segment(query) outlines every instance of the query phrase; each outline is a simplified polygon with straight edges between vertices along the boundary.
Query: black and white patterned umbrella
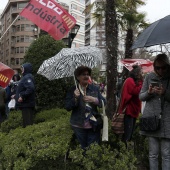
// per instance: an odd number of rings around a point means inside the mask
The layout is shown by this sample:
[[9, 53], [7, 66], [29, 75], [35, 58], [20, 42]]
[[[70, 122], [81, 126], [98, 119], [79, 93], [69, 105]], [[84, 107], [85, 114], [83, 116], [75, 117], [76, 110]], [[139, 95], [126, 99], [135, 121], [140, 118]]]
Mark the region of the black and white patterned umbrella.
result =
[[75, 48], [64, 48], [57, 54], [55, 56], [44, 61], [42, 65], [40, 67], [37, 73], [46, 77], [47, 79], [52, 80], [61, 78], [65, 77], [69, 77], [74, 76], [74, 70], [79, 66], [83, 65], [92, 68], [96, 67], [102, 60], [102, 52], [99, 48], [91, 46], [83, 46], [85, 47]]

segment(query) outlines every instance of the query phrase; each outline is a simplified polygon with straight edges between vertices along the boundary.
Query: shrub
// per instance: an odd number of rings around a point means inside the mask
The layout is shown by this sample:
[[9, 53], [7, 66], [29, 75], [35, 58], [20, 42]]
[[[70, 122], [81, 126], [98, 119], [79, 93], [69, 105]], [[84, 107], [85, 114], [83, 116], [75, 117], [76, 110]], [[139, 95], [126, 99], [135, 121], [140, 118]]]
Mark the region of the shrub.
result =
[[49, 122], [40, 123], [35, 125], [24, 128], [18, 128], [9, 132], [6, 136], [2, 135], [0, 137], [0, 160], [3, 169], [11, 169], [18, 170], [29, 169], [46, 170], [50, 167], [53, 167], [53, 169], [62, 169], [64, 166], [64, 157], [68, 149], [69, 142], [72, 136], [72, 131], [68, 123], [68, 117], [61, 117], [60, 119]]
[[1, 127], [0, 131], [3, 132], [8, 133], [10, 130], [15, 129], [21, 126], [22, 126], [22, 116], [21, 111], [17, 111], [13, 110], [14, 111], [10, 111], [8, 119], [6, 119], [2, 124], [1, 122]]
[[64, 109], [53, 109], [49, 110], [45, 110], [40, 112], [36, 114], [36, 116], [34, 120], [35, 123], [45, 122], [49, 121], [56, 120], [60, 119], [60, 117], [64, 117], [68, 116], [69, 118], [70, 114], [70, 113]]

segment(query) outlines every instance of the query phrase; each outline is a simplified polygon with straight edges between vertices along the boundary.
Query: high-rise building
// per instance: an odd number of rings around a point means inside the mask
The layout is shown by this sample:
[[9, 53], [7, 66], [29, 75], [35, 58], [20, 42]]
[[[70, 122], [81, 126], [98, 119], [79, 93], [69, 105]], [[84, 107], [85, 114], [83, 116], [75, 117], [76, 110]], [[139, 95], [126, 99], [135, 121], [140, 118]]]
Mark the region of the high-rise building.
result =
[[[19, 14], [25, 7], [29, 1], [30, 0], [9, 0], [7, 4], [0, 17], [1, 25], [1, 35], [4, 35], [3, 36], [0, 41], [0, 61], [9, 66], [15, 70], [18, 70], [23, 62], [24, 56], [26, 51], [32, 42], [39, 36], [40, 30], [35, 24], [25, 18], [21, 16], [19, 16]], [[83, 45], [84, 47], [84, 38], [81, 36], [85, 33], [82, 31], [84, 27], [82, 25], [84, 24], [83, 19], [82, 19], [78, 16], [83, 14], [81, 12], [83, 9], [83, 3], [79, 0], [80, 2], [77, 3], [77, 0], [73, 0], [73, 4], [77, 4], [77, 8], [75, 11], [74, 7], [76, 6], [70, 4], [70, 9], [72, 6], [72, 16], [73, 14], [77, 15], [77, 20], [78, 20], [77, 24], [80, 24], [80, 28], [79, 33], [75, 38], [75, 40], [72, 44], [73, 46], [78, 47]], [[69, 11], [69, 5], [61, 1], [57, 1], [65, 10]]]
[[[100, 67], [100, 72], [103, 73], [106, 71], [106, 45], [105, 28], [105, 20], [103, 19], [100, 23], [96, 23], [94, 16], [92, 16], [93, 10], [95, 10], [95, 8], [93, 8], [92, 11], [88, 12], [85, 13], [85, 45], [92, 45], [98, 47], [102, 50], [103, 54], [103, 63]], [[102, 0], [85, 0], [85, 6], [87, 7], [91, 4], [95, 2], [96, 3], [100, 2]]]
[[21, 16], [18, 15], [27, 4], [29, 0], [9, 0], [6, 6], [1, 15], [0, 20], [2, 25], [2, 29], [1, 29], [3, 37], [1, 39], [0, 61], [9, 66], [15, 70], [19, 69], [23, 61], [25, 53], [32, 41], [33, 41], [38, 37], [39, 31], [39, 30], [36, 25], [32, 23], [32, 22]]
[[[77, 22], [76, 24], [80, 25], [80, 28], [72, 44], [72, 47], [80, 47], [86, 45], [84, 44], [85, 40], [84, 38], [85, 36], [85, 16], [84, 12], [85, 8], [85, 0], [70, 0], [68, 4], [69, 4], [70, 8], [69, 6], [69, 13], [75, 18]], [[63, 0], [59, 0], [61, 1]]]

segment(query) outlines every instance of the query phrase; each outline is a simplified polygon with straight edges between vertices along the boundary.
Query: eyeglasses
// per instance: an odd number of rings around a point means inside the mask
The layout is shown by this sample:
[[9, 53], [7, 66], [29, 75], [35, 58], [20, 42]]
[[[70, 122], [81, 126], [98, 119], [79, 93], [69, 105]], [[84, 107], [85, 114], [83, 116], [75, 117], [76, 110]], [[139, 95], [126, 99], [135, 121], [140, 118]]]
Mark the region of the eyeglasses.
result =
[[163, 70], [166, 70], [167, 68], [166, 64], [165, 66], [155, 66], [156, 71], [157, 70], [161, 70], [159, 69]]
[[89, 76], [89, 74], [80, 74], [83, 76]]

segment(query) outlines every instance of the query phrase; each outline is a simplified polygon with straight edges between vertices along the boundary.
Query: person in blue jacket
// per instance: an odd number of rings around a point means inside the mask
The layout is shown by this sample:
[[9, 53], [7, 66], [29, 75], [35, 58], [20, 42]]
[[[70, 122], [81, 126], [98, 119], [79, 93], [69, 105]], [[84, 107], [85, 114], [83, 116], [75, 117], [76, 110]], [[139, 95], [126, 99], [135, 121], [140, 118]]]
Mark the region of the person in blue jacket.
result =
[[26, 127], [28, 125], [32, 125], [33, 123], [33, 119], [35, 104], [35, 87], [34, 78], [32, 74], [32, 66], [30, 63], [26, 63], [21, 66], [21, 68], [23, 77], [21, 79], [18, 85], [18, 86], [15, 97], [16, 101], [16, 108], [20, 109], [22, 110], [23, 126], [24, 127]]
[[102, 102], [101, 100], [105, 101], [104, 97], [102, 96], [98, 87], [93, 84], [88, 84], [89, 77], [91, 74], [91, 69], [88, 67], [84, 66], [80, 66], [74, 72], [76, 80], [78, 81], [77, 88], [74, 86], [69, 90], [67, 94], [65, 103], [65, 107], [68, 111], [72, 111], [71, 117], [70, 119], [70, 123], [76, 137], [81, 145], [81, 148], [85, 150], [90, 144], [95, 143], [99, 143], [100, 141], [100, 133], [102, 126], [102, 122], [100, 114], [97, 109], [97, 107], [102, 107]]

